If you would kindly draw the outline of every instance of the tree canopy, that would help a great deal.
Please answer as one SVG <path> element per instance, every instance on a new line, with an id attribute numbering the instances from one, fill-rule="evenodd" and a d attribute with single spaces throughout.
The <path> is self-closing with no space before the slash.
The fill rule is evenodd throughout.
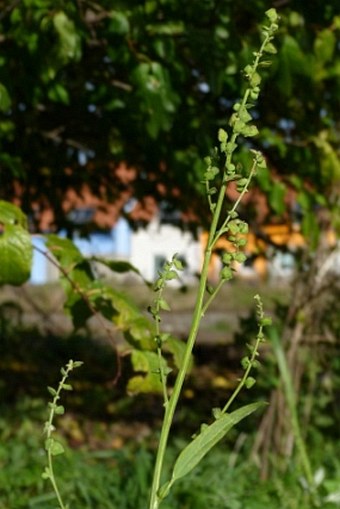
<path id="1" fill-rule="evenodd" d="M 65 221 L 59 200 L 69 185 L 79 189 L 84 182 L 107 199 L 113 199 L 118 184 L 111 165 L 123 161 L 138 170 L 134 186 L 135 196 L 149 194 L 185 211 L 190 207 L 199 215 L 202 210 L 202 176 L 205 169 L 204 158 L 216 143 L 217 130 L 229 115 L 244 86 L 241 71 L 250 60 L 260 38 L 260 26 L 266 9 L 274 5 L 282 18 L 276 44 L 278 52 L 272 65 L 265 69 L 263 90 L 253 111 L 260 133 L 251 142 L 253 147 L 262 151 L 274 173 L 274 178 L 263 171 L 257 180 L 267 195 L 273 212 L 280 215 L 284 214 L 287 185 L 295 189 L 300 211 L 311 211 L 316 203 L 327 205 L 334 203 L 340 177 L 339 147 L 340 75 L 340 10 L 337 0 L 292 1 L 288 0 L 240 2 L 207 0 L 196 2 L 173 0 L 120 1 L 92 0 L 14 0 L 0 2 L 0 152 L 1 199 L 17 199 L 28 213 L 33 203 L 56 210 L 57 228 Z M 305 214 L 305 229 L 312 229 L 315 214 Z M 247 166 L 248 150 L 239 153 L 240 164 Z"/>

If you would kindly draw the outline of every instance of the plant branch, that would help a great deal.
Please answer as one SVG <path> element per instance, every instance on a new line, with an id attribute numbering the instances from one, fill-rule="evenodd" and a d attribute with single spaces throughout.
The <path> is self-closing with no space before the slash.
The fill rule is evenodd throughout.
<path id="1" fill-rule="evenodd" d="M 115 376 L 111 383 L 115 386 L 121 375 L 122 370 L 121 361 L 120 355 L 118 349 L 115 344 L 115 339 L 110 328 L 106 324 L 101 315 L 96 309 L 91 302 L 87 295 L 72 279 L 64 268 L 46 251 L 35 246 L 34 245 L 34 249 L 41 254 L 46 257 L 46 259 L 58 269 L 67 280 L 70 284 L 75 292 L 79 295 L 86 305 L 93 316 L 95 316 L 100 326 L 105 332 L 110 340 L 110 342 L 115 351 L 117 363 L 117 367 Z"/>

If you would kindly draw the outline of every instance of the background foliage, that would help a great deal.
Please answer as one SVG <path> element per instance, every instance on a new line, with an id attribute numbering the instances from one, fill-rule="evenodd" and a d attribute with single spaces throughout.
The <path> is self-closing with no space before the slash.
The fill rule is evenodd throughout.
<path id="1" fill-rule="evenodd" d="M 123 160 L 139 169 L 134 189 L 137 195 L 151 194 L 183 209 L 194 208 L 199 214 L 201 197 L 202 159 L 215 143 L 217 130 L 230 112 L 233 103 L 239 98 L 242 81 L 241 71 L 258 44 L 258 26 L 266 9 L 275 5 L 282 19 L 275 65 L 265 70 L 268 78 L 255 113 L 261 136 L 251 143 L 263 151 L 282 179 L 262 177 L 259 185 L 268 193 L 270 206 L 279 216 L 284 213 L 285 183 L 297 190 L 300 212 L 312 211 L 316 204 L 333 202 L 340 174 L 339 151 L 339 104 L 340 64 L 338 39 L 340 24 L 339 6 L 336 0 L 315 0 L 311 2 L 258 0 L 250 2 L 212 1 L 185 3 L 175 0 L 134 2 L 127 0 L 112 4 L 109 0 L 68 2 L 64 0 L 15 0 L 2 3 L 0 19 L 0 145 L 1 197 L 7 199 L 18 194 L 25 211 L 29 212 L 33 197 L 41 209 L 50 205 L 57 211 L 57 225 L 62 226 L 65 219 L 60 206 L 60 197 L 68 186 L 78 187 L 85 182 L 111 200 L 115 190 L 106 185 L 115 180 L 109 163 Z M 311 231 L 315 221 L 315 214 L 304 214 L 304 228 Z M 24 183 L 24 190 L 18 191 L 17 180 Z M 241 153 L 240 160 L 244 163 L 248 156 Z M 185 199 L 190 188 L 191 204 Z M 316 195 L 310 192 L 313 185 Z"/>

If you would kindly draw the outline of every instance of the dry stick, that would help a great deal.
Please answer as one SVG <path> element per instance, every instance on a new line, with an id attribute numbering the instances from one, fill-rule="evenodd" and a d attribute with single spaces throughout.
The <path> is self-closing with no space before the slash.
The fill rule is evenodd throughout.
<path id="1" fill-rule="evenodd" d="M 73 289 L 82 299 L 85 303 L 92 314 L 97 320 L 102 329 L 104 330 L 107 335 L 114 350 L 116 355 L 117 365 L 117 371 L 115 376 L 112 381 L 112 385 L 116 385 L 120 377 L 122 372 L 121 359 L 119 352 L 115 343 L 115 339 L 109 327 L 105 323 L 100 314 L 92 304 L 88 297 L 76 283 L 72 279 L 64 268 L 46 251 L 35 246 L 34 245 L 34 249 L 41 254 L 58 269 L 71 285 Z"/>

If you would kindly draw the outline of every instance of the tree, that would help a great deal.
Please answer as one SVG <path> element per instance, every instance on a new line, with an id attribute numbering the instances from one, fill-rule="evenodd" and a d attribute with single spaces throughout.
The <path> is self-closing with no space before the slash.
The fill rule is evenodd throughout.
<path id="1" fill-rule="evenodd" d="M 136 196 L 150 194 L 183 210 L 193 209 L 200 217 L 202 193 L 200 182 L 204 169 L 202 158 L 208 154 L 214 144 L 217 130 L 239 96 L 242 85 L 241 71 L 259 40 L 258 25 L 267 6 L 264 0 L 250 2 L 208 1 L 182 4 L 179 0 L 137 2 L 126 0 L 114 5 L 109 0 L 68 2 L 64 0 L 15 0 L 3 3 L 0 18 L 1 37 L 0 42 L 1 59 L 0 74 L 1 198 L 16 200 L 33 219 L 32 206 L 39 209 L 52 206 L 57 228 L 65 224 L 65 214 L 59 203 L 68 186 L 80 190 L 84 182 L 106 199 L 113 200 L 120 185 L 112 167 L 123 160 L 138 170 L 133 185 Z M 337 0 L 317 1 L 312 5 L 302 2 L 274 1 L 283 19 L 276 64 L 266 72 L 267 80 L 256 110 L 261 135 L 252 144 L 262 150 L 281 178 L 272 180 L 264 173 L 258 182 L 269 197 L 269 204 L 276 214 L 283 215 L 287 182 L 296 190 L 298 203 L 303 211 L 313 210 L 316 201 L 325 205 L 334 198 L 334 182 L 339 179 L 340 165 L 337 156 L 339 133 L 338 122 L 340 61 L 337 40 L 340 24 Z M 304 213 L 304 226 L 311 231 L 316 216 Z M 239 154 L 240 163 L 247 164 L 246 152 Z"/>
<path id="2" fill-rule="evenodd" d="M 80 191 L 85 183 L 107 200 L 114 199 L 118 181 L 111 164 L 124 161 L 136 168 L 135 194 L 152 195 L 184 210 L 193 209 L 202 222 L 206 208 L 200 207 L 205 166 L 201 161 L 209 152 L 221 121 L 232 109 L 236 111 L 242 85 L 240 71 L 249 60 L 259 36 L 257 28 L 264 11 L 264 0 L 242 3 L 209 0 L 197 3 L 147 0 L 143 4 L 125 1 L 113 10 L 109 1 L 79 1 L 24 0 L 5 5 L 1 15 L 2 40 L 0 104 L 3 114 L 0 126 L 2 145 L 1 159 L 2 197 L 20 201 L 25 211 L 30 212 L 32 205 L 51 206 L 56 212 L 56 227 L 64 225 L 65 217 L 60 205 L 62 195 L 69 186 Z M 313 5 L 285 0 L 272 2 L 279 7 L 283 19 L 278 40 L 278 55 L 273 66 L 266 70 L 264 90 L 254 110 L 259 130 L 255 129 L 238 154 L 238 176 L 249 164 L 249 147 L 261 150 L 276 174 L 260 171 L 257 184 L 267 194 L 271 217 L 302 222 L 302 229 L 314 250 L 305 250 L 301 271 L 286 320 L 280 328 L 294 388 L 297 392 L 309 357 L 299 358 L 302 341 L 315 324 L 316 298 L 330 288 L 328 280 L 320 278 L 319 252 L 327 251 L 322 233 L 335 226 L 339 207 L 339 133 L 340 49 L 337 38 L 340 28 L 337 0 L 315 0 Z M 287 406 L 280 404 L 284 395 L 280 388 L 272 394 L 270 419 L 264 420 L 259 448 L 266 456 L 273 443 L 273 430 L 287 429 L 278 425 L 287 417 Z M 241 212 L 256 224 L 250 204 Z M 287 435 L 282 433 L 280 439 L 280 448 L 287 450 Z M 257 100 L 256 84 L 253 80 L 251 99 Z M 286 208 L 287 200 L 293 192 L 292 208 Z M 20 217 L 15 217 L 15 228 L 21 225 Z M 261 77 L 256 73 L 252 78 L 260 83 Z M 327 299 L 322 310 L 331 307 Z M 277 52 L 272 45 L 267 52 Z"/>

